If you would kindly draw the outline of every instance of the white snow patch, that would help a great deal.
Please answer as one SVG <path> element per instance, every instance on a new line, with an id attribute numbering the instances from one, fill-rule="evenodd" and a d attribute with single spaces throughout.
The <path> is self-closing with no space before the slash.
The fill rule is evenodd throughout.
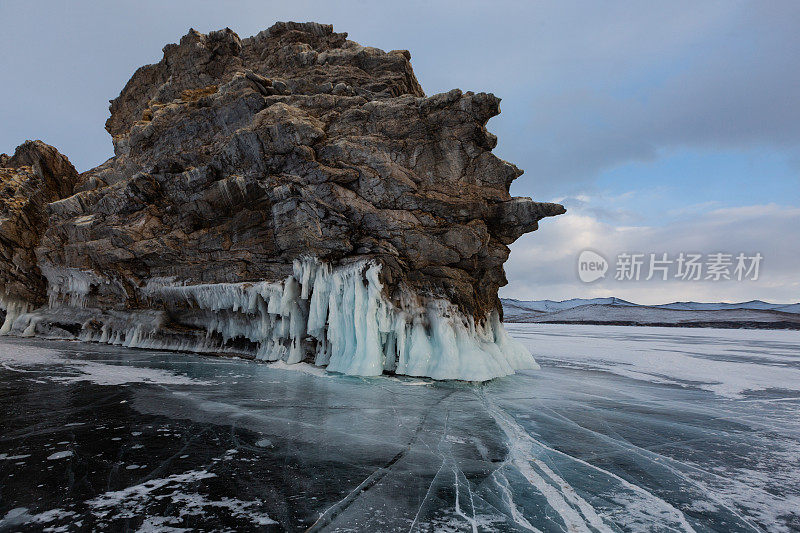
<path id="1" fill-rule="evenodd" d="M 154 479 L 116 491 L 109 491 L 84 502 L 94 509 L 97 516 L 104 516 L 113 511 L 118 518 L 129 518 L 135 516 L 139 505 L 155 491 L 168 486 L 178 486 L 196 482 L 209 478 L 216 477 L 216 474 L 203 470 L 193 470 L 178 474 L 174 474 L 167 477 Z"/>
<path id="2" fill-rule="evenodd" d="M 48 460 L 56 460 L 65 458 L 69 457 L 73 455 L 73 452 L 69 450 L 65 451 L 62 451 L 54 453 L 47 457 Z"/>
<path id="3" fill-rule="evenodd" d="M 174 524 L 182 522 L 178 517 L 163 516 L 147 516 L 141 526 L 137 529 L 137 533 L 180 533 L 192 531 L 191 529 L 186 528 L 174 527 Z"/>
<path id="4" fill-rule="evenodd" d="M 29 509 L 24 507 L 10 509 L 7 513 L 0 521 L 0 530 L 14 526 L 25 524 L 44 524 L 58 520 L 61 520 L 77 516 L 77 513 L 57 508 L 33 515 L 29 513 Z"/>
<path id="5" fill-rule="evenodd" d="M 60 351 L 40 347 L 21 344 L 13 345 L 0 345 L 0 365 L 9 370 L 20 372 L 29 372 L 31 367 L 43 365 L 61 365 L 78 372 L 78 375 L 49 374 L 45 376 L 48 380 L 64 383 L 88 381 L 98 385 L 119 385 L 127 383 L 149 383 L 167 385 L 211 385 L 212 382 L 199 380 L 164 370 L 137 366 L 108 364 L 95 361 L 65 357 Z"/>
<path id="6" fill-rule="evenodd" d="M 213 500 L 202 494 L 182 490 L 186 486 L 217 475 L 204 470 L 195 470 L 147 481 L 118 491 L 111 491 L 84 502 L 93 509 L 93 513 L 99 517 L 108 517 L 113 513 L 113 518 L 132 518 L 138 515 L 147 514 L 149 504 L 166 499 L 176 506 L 178 516 L 160 517 L 148 523 L 148 527 L 180 524 L 188 516 L 201 516 L 206 513 L 208 508 L 217 508 L 226 509 L 233 517 L 247 519 L 260 526 L 278 523 L 258 509 L 264 504 L 260 501 L 245 501 L 229 497 Z"/>
<path id="7" fill-rule="evenodd" d="M 77 368 L 82 374 L 75 376 L 50 376 L 51 381 L 70 383 L 88 381 L 98 385 L 120 385 L 128 383 L 147 383 L 167 385 L 211 385 L 211 382 L 199 380 L 167 371 L 158 369 L 120 365 L 112 365 L 88 361 L 76 365 L 74 360 L 69 360 L 69 364 Z"/>
<path id="8" fill-rule="evenodd" d="M 331 374 L 328 373 L 325 368 L 316 366 L 308 363 L 303 363 L 289 364 L 284 361 L 277 361 L 267 365 L 271 368 L 281 370 L 299 372 L 320 377 L 331 377 Z"/>
<path id="9" fill-rule="evenodd" d="M 0 460 L 16 460 L 23 459 L 27 458 L 31 456 L 31 454 L 11 455 L 10 456 L 4 453 L 0 455 Z"/>

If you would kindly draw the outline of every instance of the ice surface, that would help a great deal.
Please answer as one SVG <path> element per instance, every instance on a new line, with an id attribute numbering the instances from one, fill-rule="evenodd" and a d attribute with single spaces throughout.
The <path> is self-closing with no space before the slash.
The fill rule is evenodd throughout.
<path id="1" fill-rule="evenodd" d="M 800 392 L 800 331 L 781 331 L 671 328 L 610 326 L 543 324 L 507 324 L 508 331 L 537 353 L 539 360 L 553 364 L 600 370 L 643 381 L 698 387 L 725 397 L 738 398 L 749 392 L 777 389 Z"/>
<path id="2" fill-rule="evenodd" d="M 0 460 L 0 529 L 56 528 L 80 522 L 85 530 L 155 528 L 256 529 L 260 524 L 285 530 L 428 531 L 796 531 L 800 512 L 800 385 L 775 373 L 800 370 L 800 334 L 778 331 L 534 325 L 510 325 L 510 332 L 545 353 L 541 369 L 477 385 L 398 376 L 358 377 L 328 373 L 308 364 L 290 365 L 283 361 L 265 365 L 238 359 L 126 349 L 121 347 L 2 337 L 0 344 L 0 408 L 5 414 Z M 53 379 L 80 373 L 79 361 L 108 366 L 132 366 L 184 377 L 176 382 L 129 381 L 118 386 Z M 48 462 L 47 457 L 68 450 L 73 456 Z M 765 390 L 765 376 L 776 381 Z"/>

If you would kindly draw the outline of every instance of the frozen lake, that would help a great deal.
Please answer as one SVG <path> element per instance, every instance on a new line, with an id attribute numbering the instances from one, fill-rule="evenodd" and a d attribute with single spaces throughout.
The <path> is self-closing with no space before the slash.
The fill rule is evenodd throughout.
<path id="1" fill-rule="evenodd" d="M 800 531 L 800 333 L 788 331 L 730 330 L 529 324 L 507 324 L 509 331 L 529 347 L 543 368 L 479 385 L 390 377 L 368 378 L 334 375 L 306 365 L 280 367 L 242 360 L 32 339 L 0 337 L 0 531 L 128 530 L 155 531 L 205 530 L 458 531 Z"/>

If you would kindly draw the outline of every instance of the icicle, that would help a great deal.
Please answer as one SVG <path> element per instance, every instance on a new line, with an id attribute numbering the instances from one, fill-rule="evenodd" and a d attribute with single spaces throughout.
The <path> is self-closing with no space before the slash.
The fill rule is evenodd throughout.
<path id="1" fill-rule="evenodd" d="M 93 273 L 74 268 L 64 268 L 47 265 L 41 265 L 41 270 L 48 281 L 49 308 L 53 308 L 62 303 L 66 303 L 71 307 L 84 308 L 92 286 L 100 285 L 104 281 Z"/>
<path id="2" fill-rule="evenodd" d="M 26 302 L 19 300 L 11 300 L 0 298 L 0 305 L 5 311 L 5 319 L 0 329 L 0 335 L 8 335 L 10 332 L 17 318 L 24 314 L 29 312 L 31 306 Z"/>
<path id="3" fill-rule="evenodd" d="M 409 291 L 399 291 L 397 305 L 387 297 L 380 279 L 380 264 L 363 261 L 335 268 L 314 258 L 302 258 L 293 263 L 293 273 L 282 282 L 252 282 L 186 285 L 167 278 L 151 279 L 141 290 L 143 297 L 159 305 L 193 308 L 191 325 L 205 330 L 205 335 L 172 336 L 162 331 L 159 318 L 137 323 L 135 317 L 85 327 L 80 339 L 134 347 L 210 352 L 249 353 L 262 360 L 294 363 L 307 360 L 336 372 L 359 375 L 378 375 L 386 371 L 415 376 L 481 381 L 513 373 L 517 369 L 538 367 L 529 352 L 506 333 L 495 312 L 478 325 L 447 301 L 421 298 Z M 83 306 L 92 286 L 101 282 L 94 274 L 74 269 L 49 269 L 46 274 L 50 284 L 51 305 L 63 302 Z M 6 303 L 7 315 L 0 333 L 10 331 L 15 320 L 30 309 L 22 303 Z M 19 321 L 13 330 L 24 328 L 23 334 L 33 334 L 37 324 L 31 320 L 25 324 Z"/>

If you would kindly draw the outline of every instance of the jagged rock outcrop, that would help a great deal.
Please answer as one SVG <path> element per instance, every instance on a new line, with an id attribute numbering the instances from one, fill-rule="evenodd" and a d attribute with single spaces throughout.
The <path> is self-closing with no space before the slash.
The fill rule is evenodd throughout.
<path id="1" fill-rule="evenodd" d="M 17 148 L 13 156 L 0 153 L 0 303 L 11 318 L 46 302 L 46 282 L 37 264 L 34 252 L 47 225 L 47 204 L 71 195 L 79 175 L 69 161 L 54 148 L 39 141 L 28 141 Z"/>
<path id="2" fill-rule="evenodd" d="M 437 343 L 470 338 L 461 348 L 476 357 L 503 360 L 500 338 L 498 287 L 506 283 L 502 266 L 509 254 L 508 244 L 536 227 L 539 219 L 565 212 L 563 206 L 510 197 L 509 185 L 522 171 L 492 154 L 497 139 L 485 129 L 488 120 L 499 113 L 499 99 L 492 94 L 452 91 L 426 98 L 413 73 L 408 51 L 385 52 L 349 41 L 329 25 L 280 23 L 244 41 L 229 29 L 203 34 L 192 30 L 177 44 L 166 45 L 162 61 L 139 69 L 111 105 L 106 128 L 113 137 L 115 157 L 80 176 L 73 193 L 47 197 L 49 219 L 28 242 L 37 243 L 35 265 L 28 254 L 19 268 L 48 278 L 49 308 L 14 326 L 34 334 L 72 334 L 96 340 L 175 347 L 256 354 L 267 359 L 311 360 L 356 373 L 379 373 L 384 370 L 438 377 L 470 377 L 453 367 L 466 363 L 452 360 L 437 371 Z M 506 373 L 527 362 L 518 349 L 510 366 L 506 360 L 480 369 L 480 379 Z M 369 364 L 344 365 L 340 359 L 353 351 L 371 360 Z M 336 305 L 348 310 L 336 332 L 331 331 Z M 413 352 L 419 363 L 410 371 L 399 364 Z M 31 306 L 41 301 L 41 286 L 30 295 Z"/>

